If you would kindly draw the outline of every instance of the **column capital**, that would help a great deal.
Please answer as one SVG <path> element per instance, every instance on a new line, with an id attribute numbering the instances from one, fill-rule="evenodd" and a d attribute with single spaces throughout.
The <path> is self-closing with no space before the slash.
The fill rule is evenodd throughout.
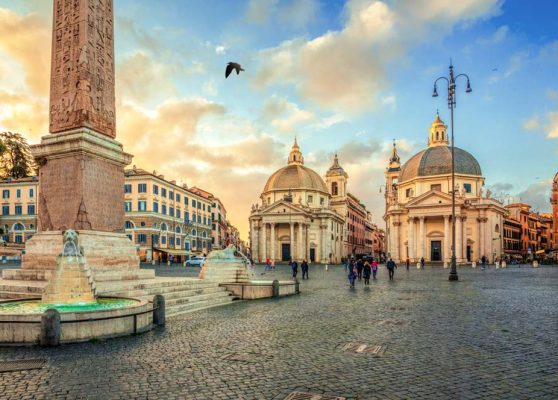
<path id="1" fill-rule="evenodd" d="M 420 216 L 418 217 L 421 222 L 422 222 L 427 218 L 424 216 Z"/>

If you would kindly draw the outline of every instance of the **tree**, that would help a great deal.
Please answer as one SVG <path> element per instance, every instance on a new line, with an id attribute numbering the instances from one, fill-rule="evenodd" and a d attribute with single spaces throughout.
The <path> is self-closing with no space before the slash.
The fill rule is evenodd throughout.
<path id="1" fill-rule="evenodd" d="M 0 135 L 0 176 L 3 178 L 10 178 L 17 179 L 29 176 L 33 172 L 34 166 L 34 161 L 30 151 L 29 146 L 25 137 L 18 133 L 8 132 L 2 132 Z"/>

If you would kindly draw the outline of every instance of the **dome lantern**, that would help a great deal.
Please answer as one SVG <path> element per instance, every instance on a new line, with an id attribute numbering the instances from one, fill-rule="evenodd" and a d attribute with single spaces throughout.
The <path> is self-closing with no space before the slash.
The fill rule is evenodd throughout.
<path id="1" fill-rule="evenodd" d="M 288 159 L 288 165 L 303 165 L 304 161 L 302 153 L 297 143 L 296 136 Z"/>
<path id="2" fill-rule="evenodd" d="M 436 113 L 436 117 L 431 126 L 429 132 L 429 136 L 428 145 L 429 147 L 440 146 L 448 146 L 449 142 L 447 138 L 447 127 L 444 123 L 440 118 L 438 111 Z"/>

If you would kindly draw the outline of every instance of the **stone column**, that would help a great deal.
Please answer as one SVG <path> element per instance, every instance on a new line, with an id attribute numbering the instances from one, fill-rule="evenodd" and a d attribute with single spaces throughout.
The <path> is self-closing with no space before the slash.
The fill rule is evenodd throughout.
<path id="1" fill-rule="evenodd" d="M 296 254 L 296 249 L 294 243 L 294 222 L 290 222 L 289 225 L 291 229 L 289 240 L 291 244 L 291 257 L 294 261 L 297 258 L 298 254 Z"/>
<path id="2" fill-rule="evenodd" d="M 266 244 L 267 238 L 267 223 L 262 223 L 262 238 L 260 254 L 260 261 L 264 263 L 267 257 L 267 248 Z"/>
<path id="3" fill-rule="evenodd" d="M 393 253 L 392 257 L 394 261 L 399 262 L 400 256 L 399 258 L 400 241 L 400 237 L 399 232 L 400 228 L 400 222 L 398 221 L 394 221 L 393 225 L 394 235 L 394 244 Z"/>
<path id="4" fill-rule="evenodd" d="M 271 229 L 271 235 L 270 233 L 271 240 L 270 244 L 271 250 L 271 259 L 274 260 L 275 260 L 275 249 L 276 245 L 275 241 L 275 223 L 271 223 L 270 225 Z"/>
<path id="5" fill-rule="evenodd" d="M 484 254 L 485 250 L 484 243 L 485 238 L 484 237 L 484 218 L 480 217 L 478 218 L 479 230 L 479 252 L 476 256 L 477 259 L 481 259 Z"/>
<path id="6" fill-rule="evenodd" d="M 304 239 L 305 243 L 305 250 L 306 256 L 308 261 L 310 261 L 310 249 L 309 234 L 309 230 L 310 224 L 305 224 L 304 227 L 305 235 Z"/>
<path id="7" fill-rule="evenodd" d="M 305 258 L 303 244 L 303 225 L 304 224 L 300 223 L 298 225 L 298 255 L 300 259 L 301 259 Z"/>
<path id="8" fill-rule="evenodd" d="M 456 258 L 459 262 L 462 258 L 462 226 L 461 224 L 462 220 L 461 216 L 456 216 Z"/>
<path id="9" fill-rule="evenodd" d="M 416 254 L 415 249 L 415 232 L 414 217 L 410 217 L 408 220 L 408 239 L 409 259 L 412 261 L 410 262 L 414 261 L 415 255 Z"/>
<path id="10" fill-rule="evenodd" d="M 419 216 L 419 258 L 425 257 L 425 217 L 421 216 L 420 218 Z"/>
<path id="11" fill-rule="evenodd" d="M 450 230 L 449 217 L 448 215 L 444 215 L 444 255 L 443 259 L 448 262 L 452 261 L 451 260 L 451 249 L 450 245 L 451 241 Z"/>
<path id="12" fill-rule="evenodd" d="M 467 219 L 466 217 L 462 217 L 462 256 L 463 260 L 467 261 Z"/>

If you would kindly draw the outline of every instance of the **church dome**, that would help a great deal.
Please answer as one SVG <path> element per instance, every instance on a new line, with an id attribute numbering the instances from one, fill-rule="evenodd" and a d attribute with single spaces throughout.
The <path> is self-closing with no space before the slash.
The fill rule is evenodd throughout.
<path id="1" fill-rule="evenodd" d="M 411 157 L 404 165 L 401 170 L 400 175 L 399 182 L 407 181 L 417 177 L 448 174 L 451 174 L 451 148 L 444 146 L 436 146 L 424 150 Z M 481 168 L 477 160 L 468 152 L 459 148 L 455 147 L 455 173 L 477 176 L 482 176 Z"/>
<path id="2" fill-rule="evenodd" d="M 418 153 L 409 159 L 401 169 L 399 177 L 399 183 L 404 182 L 418 177 L 438 175 L 451 174 L 451 149 L 448 145 L 448 140 L 446 132 L 447 128 L 437 113 L 429 131 L 429 135 L 428 148 Z M 476 176 L 482 176 L 481 168 L 477 160 L 468 152 L 459 148 L 455 147 L 455 173 L 460 174 Z"/>
<path id="3" fill-rule="evenodd" d="M 309 168 L 304 166 L 304 160 L 299 147 L 295 139 L 288 161 L 288 165 L 278 170 L 270 176 L 263 190 L 264 193 L 271 191 L 284 191 L 302 189 L 312 191 L 318 191 L 328 193 L 327 187 L 324 181 L 319 174 Z"/>

